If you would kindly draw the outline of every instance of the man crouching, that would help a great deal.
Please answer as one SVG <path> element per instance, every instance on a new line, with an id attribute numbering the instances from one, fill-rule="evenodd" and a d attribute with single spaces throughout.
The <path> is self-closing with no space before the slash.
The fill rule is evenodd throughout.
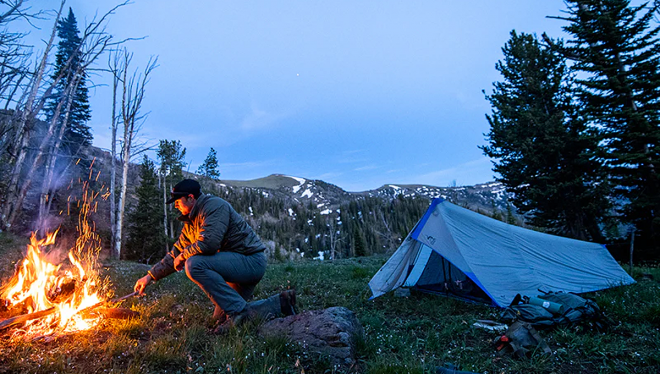
<path id="1" fill-rule="evenodd" d="M 202 193 L 198 181 L 185 179 L 173 187 L 168 204 L 173 202 L 182 215 L 179 219 L 185 223 L 179 237 L 172 250 L 143 277 L 137 280 L 134 289 L 142 295 L 146 286 L 175 272 L 185 269 L 187 276 L 202 289 L 215 305 L 214 317 L 221 322 L 213 332 L 220 334 L 225 333 L 233 326 L 238 325 L 255 316 L 266 318 L 284 315 L 295 314 L 295 291 L 289 290 L 264 300 L 248 303 L 258 282 L 263 278 L 267 264 L 265 246 L 253 230 L 228 202 L 218 197 Z"/>

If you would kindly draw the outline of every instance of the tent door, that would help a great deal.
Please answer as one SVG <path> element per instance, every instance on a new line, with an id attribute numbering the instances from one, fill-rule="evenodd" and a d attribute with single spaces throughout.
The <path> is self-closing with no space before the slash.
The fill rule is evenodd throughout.
<path id="1" fill-rule="evenodd" d="M 452 264 L 434 250 L 427 246 L 422 244 L 417 260 L 408 277 L 405 283 L 405 287 L 415 287 L 421 291 L 428 292 L 461 298 L 490 304 L 492 299 L 458 268 Z"/>

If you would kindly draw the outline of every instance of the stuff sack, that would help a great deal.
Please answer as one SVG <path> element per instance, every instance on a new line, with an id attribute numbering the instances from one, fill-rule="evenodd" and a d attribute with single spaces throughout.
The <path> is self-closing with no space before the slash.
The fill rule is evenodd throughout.
<path id="1" fill-rule="evenodd" d="M 517 357 L 522 358 L 531 356 L 532 352 L 538 351 L 544 354 L 551 354 L 551 350 L 535 328 L 530 323 L 519 321 L 515 321 L 509 328 L 505 334 L 495 340 L 496 348 L 500 355 L 507 351 L 511 352 Z"/>

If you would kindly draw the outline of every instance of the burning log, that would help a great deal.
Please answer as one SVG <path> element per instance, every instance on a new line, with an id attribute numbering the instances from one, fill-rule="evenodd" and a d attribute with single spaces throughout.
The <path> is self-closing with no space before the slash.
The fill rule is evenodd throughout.
<path id="1" fill-rule="evenodd" d="M 23 323 L 28 321 L 45 317 L 56 312 L 57 310 L 54 306 L 45 310 L 40 311 L 32 313 L 21 315 L 4 320 L 0 322 L 0 331 L 1 331 L 15 325 Z"/>
<path id="2" fill-rule="evenodd" d="M 111 319 L 127 319 L 139 317 L 140 313 L 127 308 L 99 308 L 93 311 L 89 311 L 82 314 L 83 317 L 96 316 Z"/>
<path id="3" fill-rule="evenodd" d="M 71 298 L 74 294 L 76 290 L 77 283 L 78 283 L 76 279 L 70 278 L 65 280 L 62 284 L 52 288 L 53 289 L 48 290 L 46 297 L 53 304 L 58 304 L 66 301 Z"/>

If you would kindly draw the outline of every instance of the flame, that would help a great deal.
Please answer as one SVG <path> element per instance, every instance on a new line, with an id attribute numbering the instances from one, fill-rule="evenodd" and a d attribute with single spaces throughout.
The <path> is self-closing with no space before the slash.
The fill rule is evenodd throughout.
<path id="1" fill-rule="evenodd" d="M 69 265 L 55 264 L 49 261 L 49 251 L 56 243 L 56 239 L 59 229 L 47 234 L 45 238 L 38 239 L 36 231 L 32 233 L 25 257 L 8 283 L 0 289 L 0 296 L 9 311 L 16 307 L 19 314 L 31 313 L 54 308 L 54 312 L 46 317 L 28 322 L 22 331 L 30 335 L 51 335 L 57 333 L 85 330 L 95 326 L 99 319 L 78 313 L 82 310 L 106 299 L 99 294 L 109 287 L 109 282 L 102 280 L 96 269 L 98 255 L 101 248 L 99 236 L 94 232 L 95 224 L 89 225 L 89 213 L 96 210 L 96 198 L 101 194 L 89 192 L 89 182 L 84 182 L 82 187 L 83 197 L 78 201 L 81 205 L 77 228 L 78 235 L 74 246 L 68 252 Z"/>

